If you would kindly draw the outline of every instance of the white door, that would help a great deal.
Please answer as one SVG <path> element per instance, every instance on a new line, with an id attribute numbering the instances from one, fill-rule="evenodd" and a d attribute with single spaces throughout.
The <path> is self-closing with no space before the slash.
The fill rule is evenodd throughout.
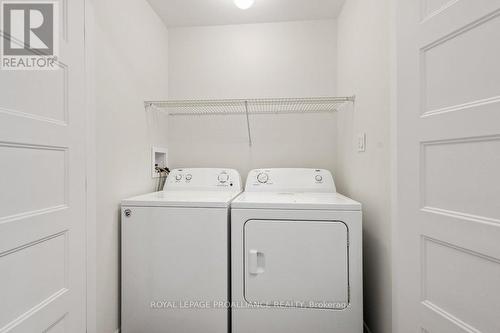
<path id="1" fill-rule="evenodd" d="M 398 105 L 397 118 L 398 214 L 395 237 L 396 274 L 395 285 L 395 333 L 425 332 L 430 333 L 473 332 L 500 333 L 500 67 L 500 1 L 496 0 L 400 0 L 398 4 Z"/>
<path id="2" fill-rule="evenodd" d="M 250 220 L 245 223 L 244 231 L 245 243 L 245 298 L 247 302 L 255 304 L 262 304 L 274 306 L 339 309 L 345 308 L 349 302 L 348 295 L 349 286 L 348 281 L 348 229 L 344 223 L 337 221 L 302 221 L 270 220 Z"/>
<path id="3" fill-rule="evenodd" d="M 84 0 L 59 1 L 59 3 L 60 27 L 60 68 L 56 71 L 10 71 L 0 70 L 0 332 L 60 332 L 77 333 L 85 331 L 85 134 L 84 81 Z"/>

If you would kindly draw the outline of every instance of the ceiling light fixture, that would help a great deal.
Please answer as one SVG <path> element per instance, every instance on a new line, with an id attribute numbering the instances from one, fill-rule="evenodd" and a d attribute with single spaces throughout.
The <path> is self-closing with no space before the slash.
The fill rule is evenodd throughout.
<path id="1" fill-rule="evenodd" d="M 244 10 L 248 9 L 254 5 L 255 1 L 256 0 L 234 0 L 234 4 L 239 8 L 243 10 Z"/>

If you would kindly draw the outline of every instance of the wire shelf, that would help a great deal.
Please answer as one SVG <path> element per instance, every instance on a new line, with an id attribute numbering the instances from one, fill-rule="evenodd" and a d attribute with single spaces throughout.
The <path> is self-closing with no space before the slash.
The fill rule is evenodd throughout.
<path id="1" fill-rule="evenodd" d="M 336 112 L 347 103 L 352 103 L 356 100 L 354 95 L 349 97 L 327 97 L 305 98 L 271 98 L 249 99 L 190 100 L 147 101 L 146 100 L 145 105 L 146 110 L 156 110 L 165 112 L 171 116 L 182 116 L 239 115 L 245 115 L 248 135 L 248 140 L 249 146 L 252 146 L 252 139 L 249 114 L 292 114 L 329 113 Z"/>
<path id="2" fill-rule="evenodd" d="M 231 99 L 209 100 L 180 100 L 158 101 L 146 101 L 144 106 L 148 109 L 153 109 L 167 112 L 171 116 L 221 115 L 269 114 L 315 113 L 328 113 L 338 111 L 345 103 L 354 102 L 355 96 L 349 97 L 329 97 L 307 98 L 271 98 L 249 99 Z"/>

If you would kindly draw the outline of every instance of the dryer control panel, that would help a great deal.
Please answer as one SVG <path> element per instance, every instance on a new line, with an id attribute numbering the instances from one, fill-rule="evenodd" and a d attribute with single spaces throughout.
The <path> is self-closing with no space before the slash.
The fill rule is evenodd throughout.
<path id="1" fill-rule="evenodd" d="M 241 191 L 242 187 L 240 174 L 235 169 L 211 168 L 187 168 L 185 169 L 177 169 L 171 170 L 166 182 L 164 189 L 164 191 L 174 191 L 178 190 L 187 191 L 195 191 L 199 190 L 210 191 Z"/>
<path id="2" fill-rule="evenodd" d="M 260 191 L 267 192 L 318 192 L 335 193 L 336 189 L 332 175 L 330 171 L 322 169 L 290 168 L 272 168 L 268 169 L 255 169 L 249 172 L 246 183 L 245 191 L 250 192 L 256 192 Z"/>

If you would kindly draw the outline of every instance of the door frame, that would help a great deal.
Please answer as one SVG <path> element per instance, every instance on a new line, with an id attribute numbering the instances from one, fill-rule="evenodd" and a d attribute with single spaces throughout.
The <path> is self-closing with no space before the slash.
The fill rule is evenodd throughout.
<path id="1" fill-rule="evenodd" d="M 399 297 L 398 292 L 398 257 L 394 254 L 398 253 L 399 245 L 397 240 L 398 236 L 398 218 L 399 214 L 398 205 L 398 143 L 398 69 L 397 34 L 398 25 L 397 19 L 398 0 L 390 0 L 390 15 L 391 19 L 390 26 L 390 45 L 391 49 L 389 53 L 390 59 L 390 131 L 390 195 L 391 243 L 391 277 L 392 281 L 391 300 L 391 309 L 392 319 L 391 327 L 393 333 L 399 332 L 398 325 L 398 301 Z"/>
<path id="2" fill-rule="evenodd" d="M 96 198 L 96 133 L 95 88 L 94 83 L 95 76 L 94 67 L 95 59 L 94 55 L 95 45 L 95 33 L 93 0 L 84 0 L 84 35 L 85 69 L 85 99 L 86 121 L 86 159 L 85 163 L 86 173 L 86 224 L 85 228 L 86 234 L 86 328 L 88 333 L 97 333 L 97 314 L 96 310 L 97 300 L 97 265 L 96 261 L 97 249 L 97 245 L 96 238 L 97 234 L 96 225 L 97 221 L 96 210 L 97 199 Z"/>

